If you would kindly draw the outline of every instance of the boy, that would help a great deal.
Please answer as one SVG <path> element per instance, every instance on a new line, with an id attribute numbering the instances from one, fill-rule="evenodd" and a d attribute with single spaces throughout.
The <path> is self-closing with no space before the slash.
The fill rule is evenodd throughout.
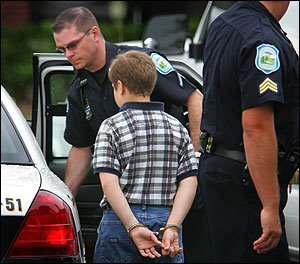
<path id="1" fill-rule="evenodd" d="M 179 263 L 184 261 L 183 254 L 181 225 L 192 204 L 197 189 L 197 161 L 190 138 L 187 131 L 179 121 L 163 111 L 163 103 L 155 102 L 150 102 L 150 96 L 154 88 L 157 78 L 155 65 L 148 55 L 139 51 L 129 51 L 120 55 L 112 62 L 108 77 L 112 83 L 115 100 L 120 109 L 119 113 L 105 120 L 101 125 L 96 139 L 94 156 L 93 161 L 94 173 L 99 175 L 104 195 L 100 205 L 103 210 L 103 216 L 98 229 L 98 237 L 95 248 L 94 262 L 140 262 L 150 261 Z M 162 240 L 160 242 L 154 233 L 161 235 Z"/>

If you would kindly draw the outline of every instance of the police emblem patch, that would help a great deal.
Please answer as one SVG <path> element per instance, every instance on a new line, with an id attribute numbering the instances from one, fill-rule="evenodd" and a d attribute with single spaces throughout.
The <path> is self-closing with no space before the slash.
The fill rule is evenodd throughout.
<path id="1" fill-rule="evenodd" d="M 277 83 L 273 82 L 271 79 L 267 78 L 259 85 L 259 90 L 260 94 L 264 93 L 265 91 L 270 90 L 276 93 L 278 93 L 278 90 Z"/>
<path id="2" fill-rule="evenodd" d="M 280 61 L 278 56 L 279 52 L 277 48 L 275 46 L 268 44 L 261 44 L 256 48 L 257 50 L 255 61 L 255 64 L 257 68 L 266 74 L 269 74 L 279 69 L 280 65 Z"/>
<path id="3" fill-rule="evenodd" d="M 168 74 L 169 73 L 174 70 L 173 66 L 163 57 L 160 55 L 156 53 L 152 53 L 150 56 L 150 57 L 154 63 L 156 67 L 157 71 L 164 75 Z"/>

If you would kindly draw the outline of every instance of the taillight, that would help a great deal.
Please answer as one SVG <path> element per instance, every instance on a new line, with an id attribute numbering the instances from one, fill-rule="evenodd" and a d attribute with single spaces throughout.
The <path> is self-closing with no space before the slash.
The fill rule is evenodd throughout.
<path id="1" fill-rule="evenodd" d="M 78 254 L 78 245 L 77 243 L 75 226 L 73 220 L 71 211 L 67 204 L 56 196 L 50 193 L 41 190 L 36 197 L 25 219 L 21 229 L 18 234 L 16 239 L 8 252 L 7 257 L 29 257 L 36 256 L 34 257 L 57 256 L 68 256 Z"/>

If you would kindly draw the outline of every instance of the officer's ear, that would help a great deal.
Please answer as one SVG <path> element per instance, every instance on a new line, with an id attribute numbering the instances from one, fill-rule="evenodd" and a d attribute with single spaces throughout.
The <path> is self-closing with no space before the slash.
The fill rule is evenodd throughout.
<path id="1" fill-rule="evenodd" d="M 97 39 L 102 38 L 102 34 L 99 27 L 95 26 L 93 26 L 90 31 L 90 34 L 92 34 L 94 39 L 95 40 L 99 40 Z"/>

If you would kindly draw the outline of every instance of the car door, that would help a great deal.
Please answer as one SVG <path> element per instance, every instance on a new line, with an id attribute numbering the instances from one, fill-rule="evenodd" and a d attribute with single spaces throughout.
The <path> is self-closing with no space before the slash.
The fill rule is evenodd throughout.
<path id="1" fill-rule="evenodd" d="M 35 53 L 33 56 L 33 74 L 34 78 L 33 91 L 32 129 L 42 150 L 50 169 L 63 180 L 64 178 L 67 159 L 71 146 L 65 141 L 63 137 L 65 126 L 67 103 L 67 94 L 71 83 L 74 78 L 74 70 L 72 66 L 67 60 L 64 55 L 55 53 Z M 102 212 L 99 206 L 103 193 L 97 176 L 93 175 L 91 165 L 88 175 L 81 186 L 76 197 L 76 201 L 81 223 L 83 237 L 85 242 L 87 263 L 92 261 L 94 247 L 97 236 L 97 227 L 102 216 Z M 199 73 L 194 70 L 184 62 L 180 60 L 169 60 L 177 70 L 186 78 L 201 90 L 202 84 L 202 79 Z M 188 116 L 187 111 L 184 115 Z"/>
<path id="2" fill-rule="evenodd" d="M 71 83 L 74 78 L 74 70 L 63 54 L 50 53 L 44 54 L 37 53 L 33 55 L 33 98 L 32 121 L 32 129 L 42 150 L 50 169 L 63 180 L 64 178 L 67 159 L 71 146 L 65 141 L 63 137 L 65 126 L 67 103 L 67 94 Z M 94 176 L 92 172 L 91 166 L 88 175 L 79 190 L 76 199 L 86 250 L 86 258 L 89 263 L 92 259 L 97 234 L 96 230 L 102 215 L 102 212 L 99 206 L 100 199 L 102 198 L 102 191 L 100 186 L 98 177 Z"/>

